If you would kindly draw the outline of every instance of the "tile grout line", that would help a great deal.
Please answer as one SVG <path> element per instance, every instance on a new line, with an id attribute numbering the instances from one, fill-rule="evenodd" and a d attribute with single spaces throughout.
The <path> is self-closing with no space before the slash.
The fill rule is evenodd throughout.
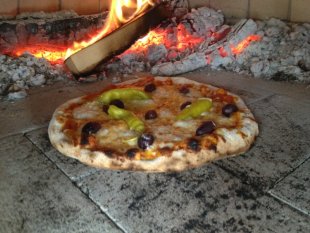
<path id="1" fill-rule="evenodd" d="M 26 134 L 27 133 L 23 133 L 22 136 L 30 142 L 40 153 L 41 154 L 43 154 L 45 158 L 47 158 L 64 176 L 68 178 L 72 185 L 74 185 L 85 197 L 87 199 L 96 206 L 105 217 L 113 223 L 115 227 L 125 233 L 127 232 L 120 226 L 105 212 L 103 210 L 99 205 L 84 192 L 81 190 L 76 181 L 72 181 L 68 175 L 54 162 L 36 145 L 34 143 Z"/>
<path id="2" fill-rule="evenodd" d="M 291 205 L 291 203 L 284 199 L 272 193 L 271 194 L 268 190 L 267 194 L 274 199 L 284 204 L 290 208 L 303 214 L 307 216 L 310 216 L 310 213 L 307 212 L 293 205 Z"/>
<path id="3" fill-rule="evenodd" d="M 258 98 L 252 101 L 250 101 L 246 104 L 248 105 L 251 105 L 263 100 L 270 98 L 277 95 L 278 94 L 274 93 L 272 94 L 271 94 L 264 96 Z"/>
<path id="4" fill-rule="evenodd" d="M 307 162 L 310 161 L 310 156 L 307 157 L 309 158 L 307 158 L 302 162 L 294 168 L 284 176 L 282 177 L 274 183 L 274 184 L 267 192 L 268 195 L 282 203 L 283 203 L 289 207 L 308 216 L 310 215 L 310 211 L 309 213 L 299 208 L 288 201 L 286 199 L 282 198 L 274 193 L 271 192 L 279 183 L 290 175 L 294 172 L 300 167 Z"/>
<path id="5" fill-rule="evenodd" d="M 33 128 L 25 129 L 19 132 L 12 132 L 14 133 L 4 135 L 0 135 L 0 140 L 5 139 L 5 138 L 14 136 L 19 135 L 24 135 L 33 131 L 45 128 L 48 126 L 48 123 L 43 124 L 45 125 L 34 126 Z"/>
<path id="6" fill-rule="evenodd" d="M 267 196 L 268 196 L 286 205 L 290 208 L 296 211 L 306 215 L 309 216 L 310 214 L 302 210 L 297 207 L 292 205 L 287 201 L 270 192 L 271 190 L 275 185 L 271 186 L 273 187 L 265 191 L 263 190 L 258 190 L 252 183 L 248 183 L 243 180 L 235 173 L 230 170 L 225 168 L 225 167 L 220 165 L 216 163 L 212 163 L 224 171 L 231 175 L 237 179 L 242 183 L 240 184 L 246 185 L 252 188 L 254 192 L 258 192 L 258 196 L 253 199 L 261 204 L 258 199 L 259 197 L 264 195 Z M 310 157 L 308 158 L 294 169 L 295 170 L 305 162 L 309 160 L 310 160 Z M 289 174 L 291 174 L 290 172 Z"/>
<path id="7" fill-rule="evenodd" d="M 81 180 L 86 178 L 92 175 L 96 174 L 100 172 L 100 170 L 94 170 L 96 171 L 91 171 L 83 175 L 78 176 L 71 181 L 76 182 L 82 181 Z"/>
<path id="8" fill-rule="evenodd" d="M 276 181 L 272 187 L 268 190 L 268 193 L 278 184 L 283 180 L 293 173 L 294 172 L 305 163 L 309 161 L 310 161 L 310 154 L 307 158 L 295 167 L 291 169 L 288 173 Z"/>

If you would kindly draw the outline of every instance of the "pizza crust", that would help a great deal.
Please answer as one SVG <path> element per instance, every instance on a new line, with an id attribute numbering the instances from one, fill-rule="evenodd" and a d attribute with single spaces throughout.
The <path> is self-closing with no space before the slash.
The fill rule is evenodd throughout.
<path id="1" fill-rule="evenodd" d="M 215 131 L 219 136 L 216 150 L 203 148 L 198 152 L 186 150 L 176 150 L 172 152 L 171 156 L 161 156 L 152 160 L 136 160 L 130 159 L 125 156 L 120 159 L 111 157 L 102 151 L 93 151 L 83 148 L 79 145 L 74 146 L 71 141 L 62 131 L 63 123 L 58 119 L 70 105 L 84 102 L 83 97 L 76 98 L 67 102 L 56 109 L 50 122 L 48 130 L 49 137 L 52 144 L 55 148 L 63 154 L 78 160 L 85 164 L 93 167 L 102 168 L 122 170 L 149 171 L 150 172 L 171 172 L 180 171 L 201 166 L 208 162 L 237 155 L 246 152 L 254 141 L 259 132 L 258 127 L 253 115 L 244 103 L 240 97 L 228 92 L 229 95 L 236 97 L 236 104 L 239 109 L 243 109 L 240 117 L 241 125 L 240 129 L 230 129 L 220 128 Z M 171 79 L 174 83 L 180 84 L 203 85 L 215 90 L 217 88 L 206 84 L 200 83 L 180 77 L 175 77 Z M 134 84 L 141 79 L 126 81 L 125 84 Z M 155 77 L 154 80 L 166 80 L 170 79 L 165 77 Z"/>

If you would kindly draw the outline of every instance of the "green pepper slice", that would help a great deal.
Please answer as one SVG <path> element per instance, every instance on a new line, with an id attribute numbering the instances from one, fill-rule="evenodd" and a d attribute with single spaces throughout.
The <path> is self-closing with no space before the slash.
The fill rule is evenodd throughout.
<path id="1" fill-rule="evenodd" d="M 150 96 L 146 93 L 143 91 L 138 90 L 131 88 L 121 88 L 117 89 L 114 89 L 107 91 L 103 93 L 98 97 L 98 101 L 103 104 L 109 104 L 112 100 L 116 100 L 117 99 L 125 101 L 128 100 L 143 100 L 150 99 Z"/>
<path id="2" fill-rule="evenodd" d="M 192 118 L 196 118 L 200 116 L 202 113 L 207 111 L 211 109 L 212 105 L 212 101 L 208 99 L 201 99 L 194 102 L 188 107 L 182 110 L 182 111 L 176 118 L 176 120 L 184 120 Z"/>
<path id="3" fill-rule="evenodd" d="M 128 126 L 130 130 L 133 130 L 139 133 L 141 133 L 144 131 L 145 125 L 144 127 L 144 122 L 141 120 L 139 118 L 129 111 L 124 109 L 119 108 L 114 105 L 110 105 L 108 110 L 108 114 L 111 118 L 120 120 L 124 120 Z"/>

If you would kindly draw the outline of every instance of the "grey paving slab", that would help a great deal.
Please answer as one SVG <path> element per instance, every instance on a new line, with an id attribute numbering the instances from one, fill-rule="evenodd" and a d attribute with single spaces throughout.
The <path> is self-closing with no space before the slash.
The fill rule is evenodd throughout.
<path id="1" fill-rule="evenodd" d="M 112 81 L 110 80 L 101 80 L 103 81 L 98 81 L 90 83 L 80 83 L 77 88 L 85 94 L 90 94 L 94 93 L 99 92 L 105 88 L 107 86 L 112 84 Z"/>
<path id="2" fill-rule="evenodd" d="M 100 209 L 75 186 L 70 181 L 60 170 L 34 147 L 30 141 L 21 135 L 17 135 L 0 140 L 1 145 L 0 150 L 0 171 L 1 175 L 0 180 L 0 233 L 22 232 L 25 233 L 32 232 L 81 232 L 121 232 L 107 216 L 102 213 Z"/>
<path id="3" fill-rule="evenodd" d="M 256 200 L 257 196 L 249 187 L 244 185 L 237 179 L 212 163 L 201 168 L 175 174 L 149 174 L 140 172 L 110 171 L 105 170 L 87 177 L 78 182 L 79 186 L 119 225 L 127 232 L 308 232 L 310 228 L 305 216 L 284 206 L 279 206 L 276 202 L 273 209 L 267 208 Z"/>
<path id="4" fill-rule="evenodd" d="M 279 112 L 272 102 L 272 97 L 256 102 L 250 106 L 259 124 L 260 132 L 253 147 L 248 152 L 243 155 L 221 161 L 215 163 L 230 171 L 246 182 L 256 185 L 258 189 L 267 189 L 273 186 L 275 182 L 285 176 L 309 157 L 310 153 L 310 146 L 306 131 L 301 127 L 286 119 L 287 118 L 283 112 Z"/>
<path id="5" fill-rule="evenodd" d="M 50 159 L 57 165 L 57 167 L 61 169 L 71 180 L 75 181 L 83 177 L 98 171 L 99 170 L 85 165 L 81 163 L 76 160 L 63 155 L 60 153 L 55 149 L 54 149 L 49 140 L 47 129 L 45 127 L 43 128 L 26 133 L 26 137 L 30 140 Z"/>
<path id="6" fill-rule="evenodd" d="M 44 92 L 39 92 L 29 96 L 25 99 L 14 102 L 0 102 L 0 109 L 1 112 L 0 117 L 0 138 L 9 135 L 27 131 L 28 130 L 41 127 L 48 124 L 55 109 L 61 104 L 70 99 L 84 94 L 75 87 L 65 87 L 67 88 L 54 89 Z"/>
<path id="7" fill-rule="evenodd" d="M 276 185 L 274 188 L 269 191 L 269 193 L 280 200 L 285 202 L 297 209 L 305 213 L 306 214 L 310 215 L 310 160 L 308 160 L 292 173 L 290 174 Z"/>
<path id="8" fill-rule="evenodd" d="M 225 87 L 230 88 L 246 90 L 252 91 L 255 90 L 260 90 L 263 92 L 268 92 L 271 94 L 278 94 L 288 96 L 293 98 L 302 99 L 306 99 L 310 102 L 310 86 L 304 84 L 266 80 L 259 78 L 255 78 L 251 76 L 242 74 L 234 73 L 227 71 L 214 71 L 207 69 L 200 70 L 182 75 L 183 76 L 193 78 L 203 79 L 211 84 Z"/>
<path id="9" fill-rule="evenodd" d="M 305 98 L 300 98 L 298 99 L 280 95 L 275 95 L 270 98 L 270 101 L 274 107 L 278 110 L 279 113 L 289 121 L 299 126 L 304 130 L 308 132 L 309 142 L 310 140 L 310 97 L 309 99 Z M 310 93 L 310 88 L 309 91 Z"/>
<path id="10" fill-rule="evenodd" d="M 87 94 L 91 93 L 98 92 L 102 91 L 106 86 L 117 83 L 126 81 L 132 79 L 151 76 L 149 75 L 151 74 L 143 73 L 136 73 L 138 74 L 122 76 L 118 74 L 115 74 L 114 79 L 112 78 L 107 79 L 94 82 L 89 82 L 91 83 L 85 82 L 80 82 L 77 88 Z"/>
<path id="11" fill-rule="evenodd" d="M 275 94 L 265 89 L 260 88 L 260 86 L 255 80 L 243 77 L 242 75 L 232 74 L 233 73 L 228 74 L 227 72 L 216 72 L 206 71 L 204 72 L 196 72 L 183 75 L 185 77 L 201 82 L 213 85 L 217 87 L 223 88 L 238 95 L 248 104 L 271 95 Z"/>

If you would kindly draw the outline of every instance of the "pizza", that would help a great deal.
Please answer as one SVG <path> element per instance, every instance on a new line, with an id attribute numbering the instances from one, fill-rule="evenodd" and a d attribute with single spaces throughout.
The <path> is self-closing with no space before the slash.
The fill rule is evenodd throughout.
<path id="1" fill-rule="evenodd" d="M 258 134 L 258 125 L 250 111 L 240 97 L 223 89 L 219 88 L 180 77 L 148 77 L 128 81 L 107 87 L 99 93 L 76 98 L 65 103 L 56 109 L 48 128 L 49 137 L 53 146 L 64 155 L 77 159 L 83 163 L 94 167 L 111 169 L 132 170 L 139 170 L 157 172 L 179 171 L 200 166 L 208 162 L 244 153 L 248 150 Z"/>

